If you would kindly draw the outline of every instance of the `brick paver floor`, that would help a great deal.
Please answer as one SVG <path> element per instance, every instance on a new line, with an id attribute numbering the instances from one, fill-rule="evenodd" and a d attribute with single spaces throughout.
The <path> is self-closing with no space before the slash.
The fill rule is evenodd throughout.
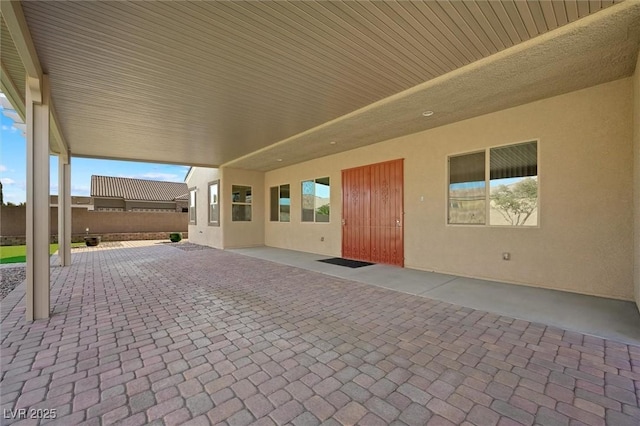
<path id="1" fill-rule="evenodd" d="M 182 251 L 168 245 L 74 251 L 73 266 L 52 268 L 52 318 L 26 325 L 23 300 L 3 315 L 1 353 L 2 423 L 35 424 L 35 419 L 11 420 L 23 408 L 27 417 L 57 415 L 49 424 L 195 425 L 212 424 L 246 425 L 384 424 L 549 425 L 640 425 L 640 348 L 341 279 L 219 250 Z M 6 299 L 19 300 L 20 287 Z"/>

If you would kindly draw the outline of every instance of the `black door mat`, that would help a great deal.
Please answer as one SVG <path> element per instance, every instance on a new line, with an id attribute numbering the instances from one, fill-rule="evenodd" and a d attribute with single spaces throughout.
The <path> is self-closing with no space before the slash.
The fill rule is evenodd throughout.
<path id="1" fill-rule="evenodd" d="M 331 264 L 353 268 L 358 268 L 373 265 L 374 263 L 365 262 L 347 259 L 341 258 L 331 258 L 327 259 L 321 259 L 317 261 Z"/>

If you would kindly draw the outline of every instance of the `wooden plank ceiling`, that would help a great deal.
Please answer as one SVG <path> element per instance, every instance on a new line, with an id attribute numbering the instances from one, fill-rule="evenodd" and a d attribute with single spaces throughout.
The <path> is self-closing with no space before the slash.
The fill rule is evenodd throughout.
<path id="1" fill-rule="evenodd" d="M 341 139 L 331 150 L 343 150 L 380 140 L 372 136 L 378 132 L 359 134 L 356 126 L 336 128 L 333 135 L 314 131 L 348 119 L 343 116 L 486 58 L 613 6 L 615 1 L 505 1 L 398 2 L 320 1 L 238 2 L 137 2 L 25 2 L 21 3 L 43 68 L 50 75 L 52 91 L 62 129 L 74 155 L 143 160 L 214 166 L 224 164 L 266 170 L 327 154 L 328 136 Z M 427 128 L 431 125 L 408 126 L 389 109 L 377 119 L 376 127 L 393 130 L 391 136 Z"/>

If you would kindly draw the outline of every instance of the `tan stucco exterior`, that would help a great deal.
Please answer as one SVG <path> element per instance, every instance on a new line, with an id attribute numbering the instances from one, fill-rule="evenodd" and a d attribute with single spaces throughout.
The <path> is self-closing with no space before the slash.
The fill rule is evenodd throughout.
<path id="1" fill-rule="evenodd" d="M 219 179 L 221 174 L 219 169 L 203 168 L 192 168 L 188 177 L 187 181 L 189 188 L 195 187 L 198 189 L 196 195 L 197 214 L 195 225 L 189 224 L 189 241 L 197 244 L 206 245 L 217 248 L 223 248 L 223 226 L 210 226 L 208 223 L 208 184 Z M 221 192 L 221 204 L 224 199 Z"/>
<path id="2" fill-rule="evenodd" d="M 225 248 L 259 246 L 264 245 L 264 213 L 265 205 L 263 189 L 264 183 L 264 174 L 259 172 L 228 168 L 221 169 L 205 168 L 192 168 L 187 178 L 189 188 L 197 188 L 196 198 L 197 210 L 196 225 L 189 224 L 189 240 L 194 243 L 206 245 L 217 248 Z M 248 222 L 233 222 L 231 214 L 231 197 L 233 185 L 251 186 L 253 190 L 252 203 L 252 220 Z M 209 224 L 208 211 L 208 192 L 209 182 L 220 180 L 220 226 L 213 226 Z"/>
<path id="3" fill-rule="evenodd" d="M 265 245 L 337 256 L 341 253 L 341 169 L 399 158 L 405 158 L 405 267 L 509 282 L 629 300 L 633 300 L 632 217 L 632 107 L 632 79 L 628 78 L 609 83 L 365 147 L 265 173 L 265 194 L 272 185 L 292 184 L 291 215 L 291 223 L 265 222 Z M 535 139 L 539 141 L 540 227 L 525 229 L 446 225 L 447 155 Z M 300 223 L 300 181 L 323 176 L 331 177 L 331 222 L 327 224 Z M 502 260 L 502 252 L 511 252 L 511 261 Z"/>
<path id="4" fill-rule="evenodd" d="M 640 188 L 637 173 L 633 182 L 634 161 L 638 170 L 639 131 L 637 122 L 640 79 L 637 71 L 635 76 L 608 83 L 345 152 L 263 173 L 237 169 L 194 169 L 187 179 L 188 186 L 198 186 L 198 224 L 189 228 L 190 241 L 222 248 L 263 245 L 333 256 L 341 256 L 341 170 L 401 158 L 405 160 L 405 211 L 404 230 L 406 267 L 627 300 L 638 299 L 638 253 L 634 253 L 634 229 L 640 229 L 638 210 L 633 214 L 633 193 L 637 201 Z M 532 140 L 538 140 L 540 197 L 539 226 L 523 228 L 446 225 L 447 191 L 447 159 L 450 155 Z M 301 223 L 301 181 L 329 176 L 331 183 L 331 219 L 329 223 Z M 253 187 L 253 220 L 249 222 L 231 222 L 231 185 L 249 185 Z M 291 223 L 269 221 L 269 187 L 291 184 Z M 221 227 L 207 226 L 207 183 L 215 179 L 221 179 Z M 511 261 L 502 260 L 502 252 L 511 253 Z"/>
<path id="5" fill-rule="evenodd" d="M 634 287 L 635 301 L 640 310 L 640 54 L 636 64 L 635 72 L 633 78 L 633 143 L 634 147 L 633 154 L 634 169 L 633 173 L 634 211 L 634 250 L 633 254 L 634 258 Z"/>

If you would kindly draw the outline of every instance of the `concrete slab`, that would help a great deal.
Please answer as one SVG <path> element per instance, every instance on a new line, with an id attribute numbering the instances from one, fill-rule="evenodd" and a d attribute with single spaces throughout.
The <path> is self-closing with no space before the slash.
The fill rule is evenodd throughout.
<path id="1" fill-rule="evenodd" d="M 317 262 L 327 256 L 269 247 L 254 247 L 229 250 L 237 253 L 306 269 L 334 276 L 459 305 L 544 324 L 599 337 L 611 339 L 631 344 L 640 345 L 640 313 L 633 302 L 629 302 L 565 292 L 449 275 L 384 265 L 375 265 L 354 269 Z"/>
<path id="2" fill-rule="evenodd" d="M 457 278 L 440 287 L 420 293 L 420 295 L 460 305 L 554 326 L 591 335 L 633 344 L 640 344 L 640 315 L 634 303 L 630 302 L 539 288 L 467 278 Z"/>

